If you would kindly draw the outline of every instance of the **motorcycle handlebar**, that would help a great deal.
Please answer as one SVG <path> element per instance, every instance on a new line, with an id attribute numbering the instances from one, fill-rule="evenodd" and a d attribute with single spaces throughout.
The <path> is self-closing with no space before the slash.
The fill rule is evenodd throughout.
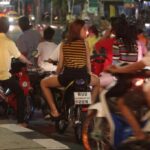
<path id="1" fill-rule="evenodd" d="M 57 65 L 58 63 L 58 61 L 55 61 L 51 59 L 47 59 L 49 60 L 44 60 L 44 62 L 47 62 L 53 64 L 53 65 Z"/>
<path id="2" fill-rule="evenodd" d="M 56 74 L 56 72 L 54 71 L 46 71 L 40 68 L 41 67 L 33 66 L 29 66 L 31 67 L 27 67 L 27 71 L 30 73 L 35 73 L 48 75 L 52 74 Z"/>

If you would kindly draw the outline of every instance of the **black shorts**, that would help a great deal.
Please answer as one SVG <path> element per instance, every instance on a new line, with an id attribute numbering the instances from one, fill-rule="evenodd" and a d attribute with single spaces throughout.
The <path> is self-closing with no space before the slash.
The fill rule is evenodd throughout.
<path id="1" fill-rule="evenodd" d="M 65 67 L 62 73 L 58 76 L 58 80 L 62 86 L 66 87 L 70 82 L 77 79 L 81 79 L 81 78 L 86 80 L 88 84 L 89 82 L 90 84 L 90 74 L 88 74 L 87 69 L 86 67 L 80 68 L 71 68 Z"/>
<path id="2" fill-rule="evenodd" d="M 107 98 L 112 97 L 121 97 L 125 95 L 131 87 L 132 85 L 133 84 L 129 81 L 125 79 L 119 79 L 116 84 L 116 85 L 111 88 L 106 94 L 106 96 Z"/>

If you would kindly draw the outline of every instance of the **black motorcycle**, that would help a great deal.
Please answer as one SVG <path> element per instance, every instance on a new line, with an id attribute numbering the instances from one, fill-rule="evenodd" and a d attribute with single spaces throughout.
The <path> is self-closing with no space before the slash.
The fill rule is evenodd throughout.
<path id="1" fill-rule="evenodd" d="M 86 80 L 82 79 L 78 79 L 69 83 L 69 84 L 63 91 L 60 89 L 52 89 L 53 96 L 54 96 L 57 108 L 62 116 L 60 120 L 56 121 L 55 126 L 58 133 L 64 133 L 69 123 L 70 123 L 73 125 L 76 139 L 80 144 L 82 141 L 82 125 L 86 116 L 87 111 L 87 107 L 91 104 L 91 95 L 90 88 L 88 85 Z"/>

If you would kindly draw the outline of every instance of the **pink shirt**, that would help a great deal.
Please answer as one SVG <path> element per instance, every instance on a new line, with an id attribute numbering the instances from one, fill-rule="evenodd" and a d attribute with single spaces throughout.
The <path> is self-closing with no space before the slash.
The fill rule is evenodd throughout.
<path id="1" fill-rule="evenodd" d="M 140 61 L 147 52 L 147 48 L 145 44 L 143 42 L 137 41 L 138 51 L 138 61 Z"/>

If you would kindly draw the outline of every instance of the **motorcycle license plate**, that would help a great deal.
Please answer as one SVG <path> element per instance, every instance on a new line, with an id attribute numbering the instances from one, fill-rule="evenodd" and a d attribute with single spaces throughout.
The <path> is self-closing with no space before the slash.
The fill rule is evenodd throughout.
<path id="1" fill-rule="evenodd" d="M 91 104 L 91 93 L 89 92 L 74 92 L 74 97 L 75 103 L 76 105 L 80 105 Z"/>

